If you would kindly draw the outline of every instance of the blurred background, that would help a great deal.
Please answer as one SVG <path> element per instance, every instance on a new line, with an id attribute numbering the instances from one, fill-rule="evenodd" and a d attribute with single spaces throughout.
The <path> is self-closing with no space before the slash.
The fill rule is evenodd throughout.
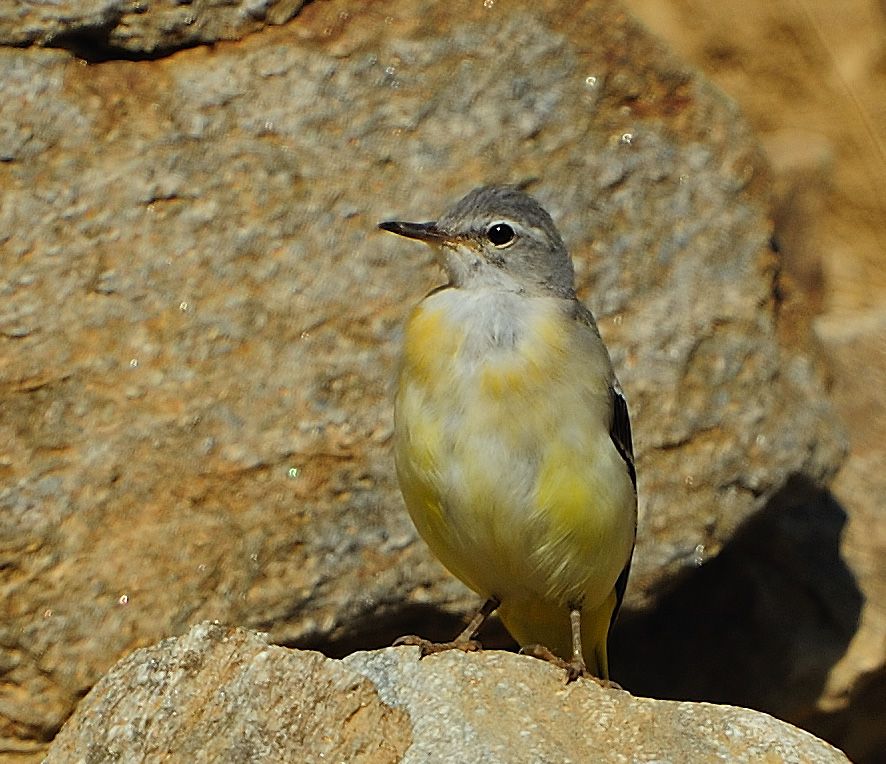
<path id="1" fill-rule="evenodd" d="M 869 0 L 793 0 L 704 3 L 694 0 L 626 0 L 626 6 L 655 34 L 665 40 L 677 54 L 700 69 L 739 105 L 760 139 L 775 172 L 774 201 L 775 230 L 788 268 L 830 366 L 832 399 L 849 431 L 850 452 L 832 487 L 836 500 L 848 509 L 849 519 L 842 543 L 869 602 L 880 603 L 870 607 L 846 655 L 831 674 L 828 687 L 834 706 L 850 695 L 848 676 L 858 671 L 865 677 L 857 689 L 850 722 L 817 718 L 821 734 L 840 741 L 851 756 L 870 761 L 886 761 L 885 709 L 886 677 L 877 666 L 886 652 L 886 522 L 886 180 L 886 4 Z"/>

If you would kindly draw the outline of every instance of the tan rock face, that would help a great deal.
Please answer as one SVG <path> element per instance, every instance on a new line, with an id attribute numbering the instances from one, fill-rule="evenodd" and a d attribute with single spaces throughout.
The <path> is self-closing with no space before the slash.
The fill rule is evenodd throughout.
<path id="1" fill-rule="evenodd" d="M 847 516 L 838 549 L 864 600 L 859 625 L 848 649 L 829 674 L 816 705 L 790 717 L 793 721 L 841 743 L 855 761 L 881 761 L 886 744 L 886 607 L 886 525 L 883 512 L 886 493 L 886 289 L 886 97 L 886 17 L 883 4 L 875 0 L 780 2 L 753 0 L 739 4 L 684 0 L 628 0 L 627 6 L 683 58 L 699 68 L 738 103 L 763 144 L 775 170 L 773 216 L 786 270 L 803 288 L 805 305 L 816 310 L 815 327 L 828 358 L 834 404 L 850 437 L 850 454 L 833 487 L 834 497 Z M 828 589 L 820 584 L 810 594 Z"/>
<path id="2" fill-rule="evenodd" d="M 407 711 L 384 703 L 369 680 L 320 654 L 268 646 L 263 637 L 244 630 L 229 630 L 204 622 L 186 635 L 134 653 L 120 667 L 122 673 L 105 675 L 90 702 L 81 705 L 80 723 L 72 719 L 46 758 L 50 762 L 122 760 L 127 761 L 318 761 L 397 762 L 412 742 Z"/>
<path id="3" fill-rule="evenodd" d="M 208 618 L 269 630 L 274 641 L 339 651 L 382 644 L 404 631 L 445 632 L 475 600 L 446 574 L 417 539 L 396 492 L 390 450 L 390 393 L 401 323 L 408 308 L 441 279 L 430 258 L 374 233 L 375 222 L 393 215 L 420 220 L 480 182 L 525 182 L 552 213 L 574 255 L 583 297 L 597 315 L 631 405 L 641 494 L 641 526 L 620 656 L 627 687 L 641 691 L 673 672 L 687 677 L 699 644 L 686 639 L 664 660 L 647 646 L 664 613 L 683 613 L 672 630 L 721 645 L 730 626 L 708 611 L 711 635 L 693 632 L 699 605 L 717 602 L 718 585 L 668 611 L 661 592 L 681 582 L 723 548 L 739 549 L 736 584 L 773 526 L 748 521 L 787 504 L 798 513 L 838 467 L 845 443 L 824 395 L 823 371 L 782 296 L 776 256 L 770 251 L 766 168 L 736 108 L 671 58 L 610 3 L 587 2 L 564 14 L 560 4 L 407 3 L 360 8 L 330 2 L 312 4 L 291 24 L 233 43 L 148 61 L 83 65 L 61 50 L 0 49 L 0 258 L 0 475 L 3 617 L 0 621 L 0 734 L 7 751 L 38 748 L 51 738 L 83 693 L 122 655 Z M 785 691 L 817 686 L 850 637 L 859 611 L 840 559 L 825 556 L 828 567 L 778 566 L 762 579 L 795 594 L 814 573 L 840 583 L 824 593 L 825 612 L 756 597 L 752 588 L 731 612 L 739 619 L 752 609 L 771 631 L 771 612 L 803 612 L 807 651 L 792 642 L 778 656 L 811 655 L 799 671 L 784 669 Z M 711 672 L 740 677 L 758 656 L 740 645 L 712 659 Z M 840 530 L 827 515 L 810 545 L 828 551 Z M 788 527 L 771 556 L 795 546 L 796 529 Z"/>
<path id="4" fill-rule="evenodd" d="M 695 761 L 832 763 L 849 761 L 840 752 L 803 731 L 758 712 L 724 706 L 649 700 L 616 690 L 605 690 L 585 679 L 565 686 L 562 671 L 537 659 L 498 652 L 467 654 L 453 651 L 418 661 L 418 648 L 395 648 L 354 654 L 339 662 L 318 654 L 269 646 L 258 634 L 201 623 L 184 636 L 133 653 L 104 677 L 84 700 L 49 749 L 47 764 L 84 760 L 219 761 L 493 762 L 596 761 Z"/>

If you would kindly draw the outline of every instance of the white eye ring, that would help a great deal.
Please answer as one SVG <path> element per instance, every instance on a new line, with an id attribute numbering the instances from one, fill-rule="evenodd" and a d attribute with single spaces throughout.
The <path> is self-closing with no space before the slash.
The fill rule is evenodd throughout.
<path id="1" fill-rule="evenodd" d="M 513 227 L 504 221 L 494 223 L 487 228 L 486 235 L 488 240 L 497 248 L 503 249 L 509 246 L 516 240 L 517 236 Z"/>

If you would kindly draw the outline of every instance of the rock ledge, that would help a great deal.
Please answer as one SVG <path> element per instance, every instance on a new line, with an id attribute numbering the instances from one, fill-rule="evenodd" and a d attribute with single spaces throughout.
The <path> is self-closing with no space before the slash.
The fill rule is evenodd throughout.
<path id="1" fill-rule="evenodd" d="M 639 698 L 583 680 L 566 687 L 558 669 L 532 658 L 496 651 L 475 654 L 445 653 L 419 661 L 416 648 L 389 648 L 333 660 L 315 652 L 292 650 L 268 644 L 265 635 L 204 622 L 183 635 L 134 652 L 117 664 L 83 700 L 50 749 L 46 762 L 101 761 L 309 761 L 390 762 L 469 761 L 502 762 L 580 761 L 619 762 L 633 761 L 846 762 L 846 756 L 812 735 L 762 713 L 734 707 Z"/>

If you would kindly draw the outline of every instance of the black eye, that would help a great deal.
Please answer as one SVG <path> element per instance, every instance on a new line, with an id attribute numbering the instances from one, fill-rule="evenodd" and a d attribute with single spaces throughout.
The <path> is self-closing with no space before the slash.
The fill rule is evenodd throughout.
<path id="1" fill-rule="evenodd" d="M 511 226 L 505 223 L 495 223 L 488 228 L 487 233 L 487 237 L 491 243 L 497 247 L 503 247 L 508 245 L 514 240 L 516 236 L 515 232 Z"/>

